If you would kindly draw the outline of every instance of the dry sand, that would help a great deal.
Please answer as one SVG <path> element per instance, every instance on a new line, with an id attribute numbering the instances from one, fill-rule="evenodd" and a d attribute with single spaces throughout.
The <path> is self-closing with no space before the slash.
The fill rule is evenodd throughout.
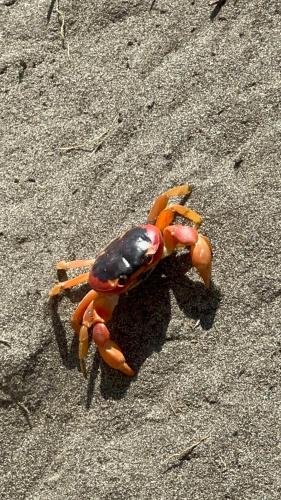
<path id="1" fill-rule="evenodd" d="M 280 114 L 280 3 L 276 0 L 223 0 L 218 8 L 204 0 L 119 1 L 115 0 L 60 0 L 58 18 L 56 2 L 48 0 L 1 0 L 0 82 L 1 88 L 1 325 L 0 342 L 1 366 L 1 499 L 98 499 L 219 499 L 268 500 L 281 498 L 280 418 L 280 370 L 281 354 L 280 329 Z M 90 376 L 85 382 L 77 368 L 76 345 L 68 319 L 86 288 L 63 295 L 58 302 L 49 303 L 47 294 L 55 279 L 54 263 L 62 259 L 93 257 L 110 239 L 134 224 L 144 222 L 153 199 L 165 189 L 188 181 L 194 186 L 189 205 L 204 215 L 204 228 L 214 244 L 213 288 L 207 292 L 193 271 L 184 276 L 185 264 L 181 258 L 163 262 L 147 282 L 122 300 L 111 327 L 138 374 L 132 381 L 104 366 L 92 349 L 88 361 Z M 209 437 L 192 450 L 188 447 L 205 437 Z M 72 144 L 80 148 L 61 150 Z"/>

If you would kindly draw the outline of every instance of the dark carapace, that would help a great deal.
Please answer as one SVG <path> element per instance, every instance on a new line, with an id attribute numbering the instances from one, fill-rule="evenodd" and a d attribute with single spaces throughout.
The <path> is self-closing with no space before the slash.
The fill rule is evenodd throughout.
<path id="1" fill-rule="evenodd" d="M 91 288 L 104 293 L 113 293 L 124 292 L 124 288 L 130 289 L 137 284 L 141 279 L 142 275 L 155 266 L 161 257 L 163 248 L 163 241 L 161 233 L 154 225 L 139 225 L 129 230 L 122 236 L 112 241 L 97 258 L 90 271 L 89 282 Z"/>

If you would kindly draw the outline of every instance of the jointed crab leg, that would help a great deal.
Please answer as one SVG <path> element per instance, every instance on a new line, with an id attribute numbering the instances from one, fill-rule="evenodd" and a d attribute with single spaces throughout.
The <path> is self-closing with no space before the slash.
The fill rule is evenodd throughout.
<path id="1" fill-rule="evenodd" d="M 61 270 L 75 269 L 83 267 L 89 267 L 94 264 L 95 260 L 93 259 L 89 259 L 87 260 L 76 260 L 67 262 L 65 261 L 60 261 L 60 262 L 56 264 L 56 269 Z"/>
<path id="2" fill-rule="evenodd" d="M 181 196 L 190 195 L 192 188 L 188 185 L 180 185 L 182 186 L 177 186 L 163 193 L 163 194 L 156 198 L 150 211 L 148 215 L 147 222 L 149 224 L 155 224 L 158 216 L 166 207 L 170 198 L 176 196 Z"/>
<path id="3" fill-rule="evenodd" d="M 84 313 L 83 317 L 82 324 L 79 331 L 79 357 L 81 370 L 85 378 L 87 377 L 87 373 L 84 359 L 87 356 L 89 344 L 89 334 L 88 329 L 92 326 L 93 322 L 93 315 L 94 301 L 91 301 Z"/>
<path id="4" fill-rule="evenodd" d="M 89 334 L 89 330 L 93 325 L 92 338 L 93 342 L 97 345 L 100 354 L 102 358 L 109 366 L 122 372 L 129 376 L 133 376 L 134 372 L 126 362 L 125 358 L 120 348 L 115 342 L 110 339 L 110 332 L 105 324 L 112 316 L 113 311 L 118 302 L 118 296 L 113 294 L 109 296 L 103 295 L 91 290 L 79 304 L 72 317 L 72 325 L 79 337 L 79 357 L 81 370 L 84 376 L 87 376 L 86 371 L 85 360 L 88 350 Z"/>
<path id="5" fill-rule="evenodd" d="M 178 204 L 172 204 L 162 211 L 157 218 L 155 226 L 156 225 L 162 232 L 165 227 L 171 225 L 176 215 L 180 215 L 185 218 L 195 223 L 198 228 L 202 223 L 202 219 L 200 215 L 196 212 L 188 208 Z"/>
<path id="6" fill-rule="evenodd" d="M 129 376 L 134 376 L 134 372 L 127 363 L 123 354 L 119 346 L 115 342 L 110 339 L 110 333 L 104 322 L 111 318 L 114 309 L 118 302 L 118 296 L 114 295 L 109 296 L 99 296 L 94 303 L 94 321 L 93 334 L 92 338 L 96 345 L 103 360 L 111 367 L 120 371 Z"/>
<path id="7" fill-rule="evenodd" d="M 49 296 L 54 296 L 58 294 L 62 291 L 87 281 L 89 276 L 89 272 L 87 272 L 71 279 L 61 282 L 57 283 L 49 292 Z M 76 260 L 67 262 L 65 261 L 61 261 L 55 265 L 58 270 L 78 269 L 76 268 L 89 267 L 96 261 L 93 259 L 82 260 Z"/>
<path id="8" fill-rule="evenodd" d="M 80 302 L 77 307 L 72 316 L 71 321 L 73 329 L 78 333 L 79 333 L 79 329 L 83 319 L 84 314 L 87 309 L 89 305 L 98 295 L 96 291 L 92 290 L 90 290 L 84 297 Z"/>
<path id="9" fill-rule="evenodd" d="M 49 292 L 49 296 L 54 296 L 58 294 L 63 290 L 67 289 L 82 283 L 88 281 L 89 273 L 90 272 L 88 272 L 73 278 L 66 281 L 57 283 Z"/>

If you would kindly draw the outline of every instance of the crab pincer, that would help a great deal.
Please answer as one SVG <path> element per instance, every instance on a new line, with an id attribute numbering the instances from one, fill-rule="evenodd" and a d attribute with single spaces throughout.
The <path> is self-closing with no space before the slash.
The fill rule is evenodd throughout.
<path id="1" fill-rule="evenodd" d="M 101 323 L 97 323 L 93 329 L 93 340 L 96 344 L 99 352 L 103 360 L 112 368 L 120 371 L 129 376 L 133 376 L 134 372 L 127 363 L 123 354 L 120 348 L 114 341 L 110 340 L 110 335 L 108 330 L 105 324 Z"/>

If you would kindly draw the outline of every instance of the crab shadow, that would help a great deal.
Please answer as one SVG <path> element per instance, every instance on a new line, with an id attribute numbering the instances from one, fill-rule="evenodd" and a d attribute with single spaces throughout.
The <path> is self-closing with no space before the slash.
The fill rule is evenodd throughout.
<path id="1" fill-rule="evenodd" d="M 108 324 L 112 337 L 120 346 L 129 364 L 136 372 L 136 376 L 132 378 L 125 376 L 121 373 L 111 369 L 101 361 L 97 352 L 89 370 L 86 399 L 86 407 L 91 408 L 98 372 L 100 369 L 100 392 L 105 399 L 122 399 L 132 382 L 137 376 L 142 365 L 152 354 L 161 350 L 165 341 L 188 340 L 189 334 L 188 329 L 184 332 L 174 332 L 168 339 L 166 334 L 171 318 L 171 305 L 170 292 L 174 296 L 179 307 L 187 318 L 192 319 L 199 324 L 203 330 L 209 330 L 212 326 L 221 298 L 219 290 L 212 285 L 210 289 L 206 289 L 200 282 L 194 282 L 185 274 L 191 267 L 185 253 L 179 256 L 173 255 L 161 262 L 147 280 L 142 283 L 128 294 L 120 297 L 118 306 L 115 310 L 112 319 Z M 77 360 L 78 343 L 75 334 L 69 349 L 67 339 L 69 335 L 60 319 L 58 311 L 59 300 L 52 300 L 51 307 L 53 326 L 58 347 L 63 364 L 69 369 L 79 367 Z M 78 290 L 69 292 L 66 294 L 73 303 L 79 302 L 85 294 L 88 288 L 84 286 Z"/>
<path id="2" fill-rule="evenodd" d="M 66 290 L 63 295 L 50 297 L 48 305 L 48 309 L 51 320 L 56 342 L 63 365 L 70 370 L 76 369 L 80 370 L 79 361 L 77 357 L 78 347 L 79 344 L 77 335 L 73 335 L 69 321 L 66 329 L 59 312 L 60 304 L 65 298 L 69 299 L 73 305 L 73 310 L 82 299 L 88 291 L 88 286 L 83 284 L 79 289 L 70 291 Z M 66 279 L 66 273 L 58 273 L 59 278 Z M 69 343 L 69 332 L 71 329 L 71 340 Z"/>

